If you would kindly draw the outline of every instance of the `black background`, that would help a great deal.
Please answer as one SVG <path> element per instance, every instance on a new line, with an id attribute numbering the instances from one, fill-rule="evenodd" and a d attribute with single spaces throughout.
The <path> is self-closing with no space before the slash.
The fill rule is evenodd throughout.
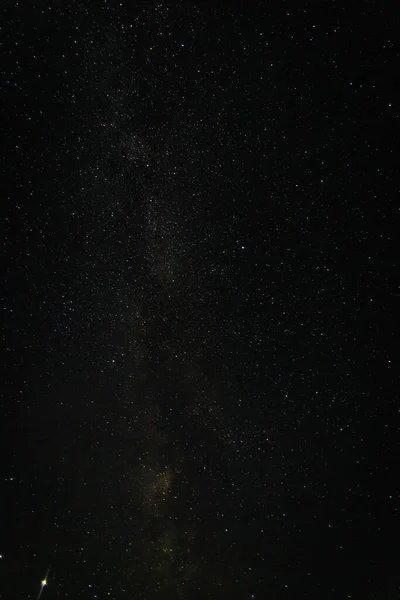
<path id="1" fill-rule="evenodd" d="M 399 290 L 398 261 L 394 243 L 398 214 L 396 133 L 398 69 L 394 17 L 384 2 L 317 3 L 83 2 L 2 2 L 2 183 L 4 348 L 1 428 L 0 598 L 37 598 L 45 572 L 49 572 L 42 598 L 320 598 L 399 598 L 398 553 L 395 537 L 398 504 L 398 348 L 395 326 Z"/>

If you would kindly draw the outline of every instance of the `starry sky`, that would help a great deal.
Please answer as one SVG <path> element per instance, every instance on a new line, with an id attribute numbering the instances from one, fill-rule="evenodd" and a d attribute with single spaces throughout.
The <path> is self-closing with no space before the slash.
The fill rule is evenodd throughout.
<path id="1" fill-rule="evenodd" d="M 395 90 L 399 83 L 394 16 L 385 2 L 208 2 L 30 0 L 1 3 L 1 165 L 3 342 L 1 432 L 0 598 L 169 600 L 399 598 L 399 555 L 394 534 L 398 512 L 398 390 L 399 354 L 395 326 L 399 292 L 399 265 L 394 243 L 398 214 L 398 156 L 395 143 L 399 114 Z"/>

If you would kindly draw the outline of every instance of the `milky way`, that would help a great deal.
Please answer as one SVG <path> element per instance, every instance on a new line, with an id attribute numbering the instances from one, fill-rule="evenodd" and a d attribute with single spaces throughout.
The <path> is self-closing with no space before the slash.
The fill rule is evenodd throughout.
<path id="1" fill-rule="evenodd" d="M 122 481 L 124 490 L 113 504 L 116 514 L 134 511 L 124 535 L 127 548 L 123 569 L 126 585 L 150 585 L 150 589 L 183 594 L 185 586 L 196 585 L 198 579 L 213 581 L 212 570 L 199 549 L 204 525 L 201 513 L 205 501 L 197 489 L 199 485 L 211 486 L 222 459 L 232 463 L 247 434 L 222 407 L 229 393 L 223 372 L 210 373 L 210 348 L 218 348 L 215 318 L 209 308 L 217 302 L 211 285 L 218 269 L 208 261 L 210 246 L 217 256 L 223 251 L 219 241 L 209 233 L 213 227 L 213 199 L 206 196 L 212 185 L 216 195 L 224 181 L 223 162 L 229 154 L 229 139 L 219 124 L 220 116 L 214 105 L 226 108 L 227 89 L 233 85 L 228 78 L 207 101 L 211 73 L 193 74 L 192 93 L 205 96 L 193 111 L 188 80 L 171 87 L 168 68 L 154 62 L 149 48 L 141 60 L 131 60 L 136 49 L 119 42 L 120 33 L 110 28 L 105 31 L 101 42 L 93 31 L 95 50 L 88 52 L 78 79 L 79 97 L 85 99 L 86 113 L 81 114 L 82 104 L 71 94 L 71 114 L 83 120 L 73 133 L 77 136 L 76 166 L 68 180 L 61 178 L 59 191 L 66 200 L 70 230 L 76 234 L 71 243 L 80 245 L 81 255 L 75 267 L 81 295 L 76 301 L 87 306 L 86 315 L 98 321 L 92 326 L 104 328 L 103 349 L 108 358 L 109 376 L 122 380 L 118 367 L 124 366 L 127 380 L 114 407 L 125 436 L 132 441 L 132 462 L 127 463 L 125 455 L 115 449 L 109 462 L 109 479 L 99 494 L 113 498 Z M 160 23 L 150 23 L 148 36 L 161 36 Z M 71 213 L 71 194 L 76 208 Z"/>

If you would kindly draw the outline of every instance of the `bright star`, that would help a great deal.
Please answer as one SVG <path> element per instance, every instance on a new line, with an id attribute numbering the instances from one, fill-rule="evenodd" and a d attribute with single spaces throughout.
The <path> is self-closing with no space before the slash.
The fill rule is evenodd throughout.
<path id="1" fill-rule="evenodd" d="M 47 578 L 49 573 L 50 567 L 49 568 L 46 573 L 45 577 L 41 582 L 41 587 L 39 593 L 37 597 L 37 600 L 40 600 L 44 587 L 47 585 Z"/>

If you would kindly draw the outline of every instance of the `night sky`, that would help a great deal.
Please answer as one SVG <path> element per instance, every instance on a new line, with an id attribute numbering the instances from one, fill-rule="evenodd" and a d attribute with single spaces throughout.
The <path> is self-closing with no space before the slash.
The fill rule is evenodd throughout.
<path id="1" fill-rule="evenodd" d="M 220 2 L 7 1 L 1 0 L 1 164 L 3 345 L 2 362 L 0 524 L 0 598 L 176 600 L 399 599 L 400 555 L 394 530 L 398 524 L 399 344 L 395 326 L 400 294 L 399 259 L 394 247 L 399 213 L 397 133 L 399 68 L 395 19 L 386 2 Z"/>

